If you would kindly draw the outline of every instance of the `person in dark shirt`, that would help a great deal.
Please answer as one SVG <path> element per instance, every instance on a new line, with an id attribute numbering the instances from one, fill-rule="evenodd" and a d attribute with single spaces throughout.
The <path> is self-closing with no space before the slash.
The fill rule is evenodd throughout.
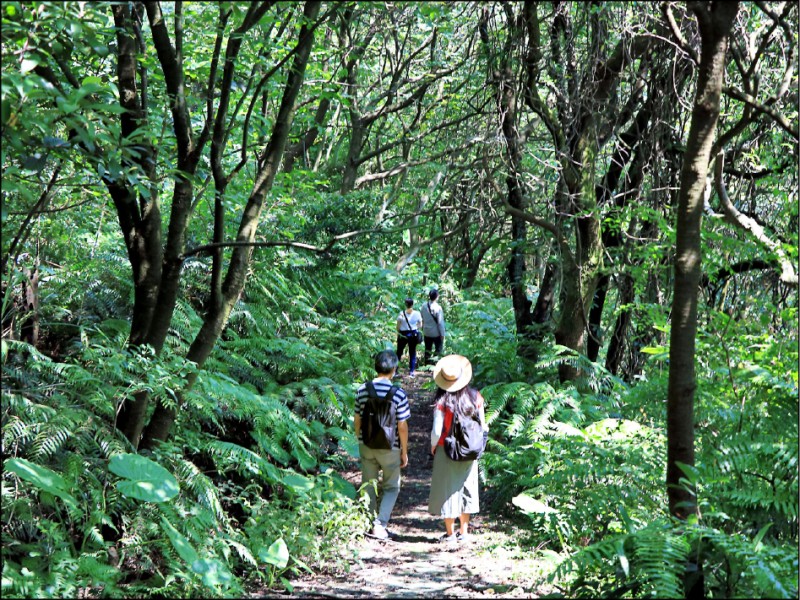
<path id="1" fill-rule="evenodd" d="M 420 311 L 422 317 L 424 340 L 424 346 L 423 363 L 426 365 L 431 364 L 430 356 L 432 348 L 435 348 L 436 356 L 441 356 L 446 333 L 444 317 L 442 308 L 437 301 L 439 294 L 437 289 L 431 289 L 429 293 L 429 300 L 421 306 Z"/>

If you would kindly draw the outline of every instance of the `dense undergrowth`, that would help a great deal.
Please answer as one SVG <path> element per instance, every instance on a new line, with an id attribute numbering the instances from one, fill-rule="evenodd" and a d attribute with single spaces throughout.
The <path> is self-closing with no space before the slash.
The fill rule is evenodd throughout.
<path id="1" fill-rule="evenodd" d="M 355 452 L 351 422 L 356 384 L 372 374 L 372 354 L 393 344 L 394 317 L 404 296 L 424 297 L 424 276 L 411 267 L 402 276 L 376 268 L 344 275 L 332 268 L 323 276 L 300 263 L 285 271 L 270 270 L 269 282 L 255 276 L 190 394 L 176 395 L 186 375 L 196 367 L 179 359 L 195 332 L 203 300 L 193 295 L 191 268 L 167 350 L 158 356 L 126 346 L 125 294 L 61 294 L 70 283 L 53 277 L 49 289 L 64 300 L 47 315 L 49 352 L 19 342 L 3 341 L 2 593 L 4 597 L 69 597 L 85 591 L 105 597 L 158 596 L 239 596 L 254 584 L 291 588 L 291 579 L 306 572 L 345 565 L 352 539 L 363 534 L 367 519 L 356 489 L 337 474 L 344 454 Z M 448 319 L 447 351 L 469 355 L 475 366 L 474 381 L 487 398 L 492 440 L 482 466 L 485 499 L 493 511 L 523 517 L 530 559 L 552 564 L 550 580 L 564 595 L 574 597 L 681 597 L 687 568 L 703 576 L 708 597 L 797 597 L 797 353 L 792 341 L 747 330 L 744 323 L 729 324 L 726 337 L 701 336 L 697 464 L 685 474 L 698 490 L 701 515 L 696 521 L 674 522 L 667 517 L 664 484 L 666 371 L 655 348 L 649 373 L 629 384 L 559 347 L 542 344 L 536 362 L 517 357 L 510 301 L 475 288 L 463 293 L 444 281 L 439 284 Z M 120 402 L 145 389 L 179 409 L 172 440 L 138 456 L 113 426 Z M 581 368 L 584 376 L 574 384 L 559 384 L 556 368 L 563 360 Z"/>

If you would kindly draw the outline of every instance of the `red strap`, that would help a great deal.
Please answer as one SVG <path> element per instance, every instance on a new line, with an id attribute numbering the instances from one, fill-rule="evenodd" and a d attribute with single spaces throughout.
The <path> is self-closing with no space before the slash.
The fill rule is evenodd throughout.
<path id="1" fill-rule="evenodd" d="M 437 446 L 443 446 L 445 439 L 449 433 L 453 418 L 453 412 L 446 407 L 444 409 L 444 421 L 442 431 Z"/>

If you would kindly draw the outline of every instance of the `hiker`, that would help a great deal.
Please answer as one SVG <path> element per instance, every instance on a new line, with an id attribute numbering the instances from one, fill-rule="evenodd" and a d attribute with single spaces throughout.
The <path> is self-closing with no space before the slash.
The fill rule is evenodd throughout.
<path id="1" fill-rule="evenodd" d="M 468 524 L 471 514 L 479 512 L 478 460 L 457 461 L 449 459 L 444 447 L 455 413 L 470 416 L 477 414 L 483 434 L 482 449 L 488 435 L 488 429 L 485 418 L 483 397 L 477 390 L 468 385 L 472 376 L 472 365 L 466 357 L 459 355 L 448 355 L 439 360 L 433 370 L 433 378 L 437 386 L 434 398 L 433 426 L 431 433 L 431 452 L 434 456 L 428 509 L 430 514 L 444 518 L 445 532 L 440 541 L 452 547 L 469 540 Z M 459 530 L 454 532 L 455 518 L 459 519 Z"/>
<path id="2" fill-rule="evenodd" d="M 376 513 L 377 504 L 376 491 L 371 483 L 367 488 L 371 513 L 374 517 L 370 535 L 379 539 L 388 539 L 390 535 L 386 528 L 399 493 L 401 480 L 401 469 L 408 465 L 408 426 L 407 421 L 410 417 L 410 410 L 406 393 L 398 386 L 393 386 L 391 381 L 396 371 L 399 360 L 397 354 L 391 350 L 385 350 L 378 353 L 375 358 L 375 369 L 378 375 L 371 381 L 360 385 L 357 391 L 354 424 L 356 436 L 359 440 L 359 445 L 362 479 L 362 485 L 373 480 L 377 482 L 380 470 L 383 475 L 381 484 L 377 486 L 381 492 L 380 506 Z M 370 416 L 365 414 L 370 394 L 368 389 L 371 382 L 375 395 L 382 399 L 389 393 L 393 393 L 391 410 L 396 424 L 390 449 L 377 449 L 370 447 L 365 443 L 362 428 L 366 429 L 368 425 L 364 420 Z"/>
<path id="3" fill-rule="evenodd" d="M 430 290 L 429 295 L 429 299 L 421 308 L 421 312 L 423 324 L 424 342 L 424 350 L 423 361 L 425 365 L 432 364 L 428 357 L 431 353 L 431 348 L 435 346 L 435 352 L 437 356 L 441 356 L 445 335 L 445 324 L 442 308 L 437 301 L 439 294 L 436 288 Z"/>
<path id="4" fill-rule="evenodd" d="M 409 376 L 414 379 L 417 360 L 417 354 L 416 349 L 418 344 L 421 340 L 420 328 L 422 324 L 422 317 L 419 311 L 413 309 L 414 300 L 410 298 L 405 298 L 406 309 L 400 312 L 397 319 L 397 355 L 399 360 L 402 359 L 404 351 L 407 345 L 409 349 Z"/>

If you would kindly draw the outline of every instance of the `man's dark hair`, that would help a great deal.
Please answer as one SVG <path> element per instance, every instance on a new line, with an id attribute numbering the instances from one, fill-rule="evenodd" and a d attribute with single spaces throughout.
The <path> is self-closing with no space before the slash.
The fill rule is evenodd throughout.
<path id="1" fill-rule="evenodd" d="M 375 358 L 375 369 L 378 374 L 387 374 L 397 367 L 399 359 L 394 350 L 385 350 L 378 353 Z"/>
<path id="2" fill-rule="evenodd" d="M 406 298 L 405 300 L 405 304 L 407 308 L 409 308 L 413 306 L 414 300 L 411 298 Z"/>
<path id="3" fill-rule="evenodd" d="M 431 289 L 429 293 L 429 297 L 431 301 L 435 301 L 438 298 L 439 294 L 437 289 Z"/>

